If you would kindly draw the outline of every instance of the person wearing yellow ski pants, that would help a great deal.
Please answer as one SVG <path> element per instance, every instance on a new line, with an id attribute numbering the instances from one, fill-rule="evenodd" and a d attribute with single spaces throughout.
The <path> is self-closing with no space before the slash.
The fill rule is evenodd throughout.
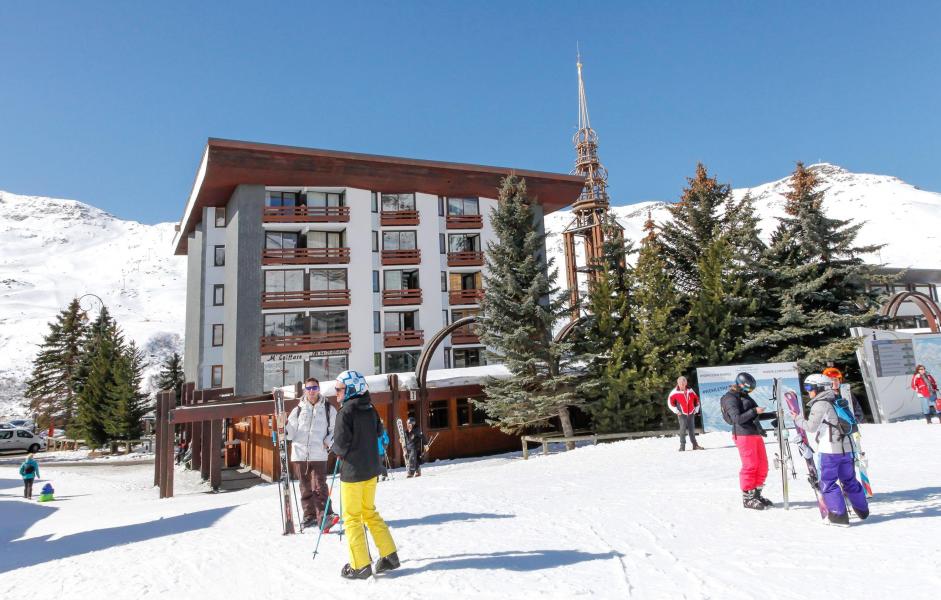
<path id="1" fill-rule="evenodd" d="M 360 569 L 371 563 L 364 526 L 368 528 L 379 551 L 379 556 L 384 557 L 396 552 L 396 547 L 387 525 L 376 510 L 375 501 L 377 477 L 368 480 L 350 483 L 341 481 L 340 488 L 344 526 L 348 539 L 350 566 L 354 569 Z"/>

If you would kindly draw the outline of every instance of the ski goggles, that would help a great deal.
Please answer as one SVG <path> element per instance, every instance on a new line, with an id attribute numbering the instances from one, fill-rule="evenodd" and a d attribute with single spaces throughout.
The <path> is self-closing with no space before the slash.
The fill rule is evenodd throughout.
<path id="1" fill-rule="evenodd" d="M 804 391 L 809 393 L 810 392 L 817 390 L 817 386 L 813 384 L 809 384 L 805 383 L 803 386 Z"/>
<path id="2" fill-rule="evenodd" d="M 319 390 L 319 386 L 317 385 L 308 385 L 304 387 L 305 390 L 310 391 Z"/>

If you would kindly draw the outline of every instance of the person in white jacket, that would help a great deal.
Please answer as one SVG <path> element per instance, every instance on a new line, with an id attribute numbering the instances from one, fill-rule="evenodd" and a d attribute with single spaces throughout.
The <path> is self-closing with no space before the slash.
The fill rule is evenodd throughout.
<path id="1" fill-rule="evenodd" d="M 290 414 L 285 428 L 288 437 L 291 441 L 291 461 L 300 484 L 301 494 L 301 503 L 304 515 L 303 526 L 308 527 L 314 524 L 320 526 L 322 522 L 326 531 L 340 519 L 336 514 L 330 514 L 324 521 L 324 511 L 329 491 L 326 483 L 328 455 L 333 442 L 337 410 L 320 392 L 319 382 L 314 378 L 310 378 L 305 381 L 303 398 Z"/>
<path id="2" fill-rule="evenodd" d="M 688 431 L 689 437 L 693 450 L 700 450 L 704 449 L 697 443 L 695 436 L 695 416 L 700 410 L 699 399 L 695 391 L 689 388 L 686 377 L 680 376 L 677 380 L 677 386 L 668 394 L 667 407 L 678 417 L 680 444 L 679 451 L 685 451 L 686 436 Z"/>

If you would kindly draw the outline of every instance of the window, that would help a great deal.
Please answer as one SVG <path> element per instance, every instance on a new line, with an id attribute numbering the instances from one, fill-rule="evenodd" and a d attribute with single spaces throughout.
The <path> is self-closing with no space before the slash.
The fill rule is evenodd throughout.
<path id="1" fill-rule="evenodd" d="M 450 252 L 476 252 L 480 251 L 480 238 L 479 234 L 452 234 L 448 236 L 448 246 Z"/>
<path id="2" fill-rule="evenodd" d="M 265 248 L 270 249 L 279 249 L 283 248 L 288 249 L 293 248 L 297 248 L 299 244 L 299 237 L 297 233 L 283 232 L 266 232 L 265 237 Z"/>
<path id="3" fill-rule="evenodd" d="M 214 247 L 214 266 L 225 266 L 225 245 L 218 245 Z"/>
<path id="4" fill-rule="evenodd" d="M 307 320 L 304 313 L 291 313 L 269 314 L 264 315 L 264 336 L 280 336 L 303 335 L 308 333 L 307 324 Z"/>
<path id="5" fill-rule="evenodd" d="M 448 315 L 447 310 L 442 310 L 442 324 L 446 325 L 448 322 Z"/>
<path id="6" fill-rule="evenodd" d="M 871 285 L 869 290 L 873 293 L 881 295 L 887 294 L 888 292 L 887 286 L 883 285 Z"/>
<path id="7" fill-rule="evenodd" d="M 406 194 L 382 194 L 381 199 L 383 212 L 410 211 L 415 211 L 415 198 L 413 193 Z"/>
<path id="8" fill-rule="evenodd" d="M 413 250 L 417 248 L 416 231 L 383 231 L 382 246 L 383 250 Z"/>
<path id="9" fill-rule="evenodd" d="M 213 306 L 220 306 L 224 305 L 224 284 L 214 284 L 213 289 Z"/>
<path id="10" fill-rule="evenodd" d="M 0 430 L 0 439 L 12 439 L 13 435 L 13 430 Z"/>
<path id="11" fill-rule="evenodd" d="M 347 271 L 344 269 L 312 269 L 309 274 L 309 289 L 318 291 L 333 290 L 344 290 L 348 289 L 347 276 Z"/>
<path id="12" fill-rule="evenodd" d="M 381 333 L 381 313 L 378 311 L 373 311 L 373 323 L 374 333 Z"/>
<path id="13" fill-rule="evenodd" d="M 419 351 L 407 351 L 403 352 L 386 352 L 386 373 L 397 373 L 414 371 L 417 365 L 419 355 Z"/>
<path id="14" fill-rule="evenodd" d="M 224 228 L 226 225 L 226 207 L 215 207 L 215 227 L 220 228 Z"/>
<path id="15" fill-rule="evenodd" d="M 469 316 L 475 316 L 479 314 L 479 309 L 461 309 L 459 310 L 452 310 L 452 323 L 462 318 Z"/>
<path id="16" fill-rule="evenodd" d="M 410 311 L 406 312 L 386 312 L 384 320 L 385 330 L 387 332 L 414 331 L 418 329 L 418 311 Z"/>
<path id="17" fill-rule="evenodd" d="M 441 275 L 441 291 L 445 293 L 448 289 L 448 273 L 442 270 Z"/>
<path id="18" fill-rule="evenodd" d="M 381 353 L 374 353 L 374 374 L 382 374 L 382 366 Z"/>
<path id="19" fill-rule="evenodd" d="M 473 290 L 482 289 L 482 276 L 480 272 L 473 273 L 450 273 L 450 289 L 455 290 Z"/>
<path id="20" fill-rule="evenodd" d="M 444 347 L 444 363 L 446 369 L 452 369 L 451 360 L 451 347 Z"/>
<path id="21" fill-rule="evenodd" d="M 395 290 L 420 289 L 419 280 L 419 271 L 417 270 L 388 270 L 383 272 L 384 286 L 384 290 Z"/>
<path id="22" fill-rule="evenodd" d="M 446 244 L 445 234 L 441 233 L 443 234 L 439 234 L 439 253 L 442 254 L 446 254 L 447 251 Z"/>
<path id="23" fill-rule="evenodd" d="M 379 252 L 379 238 L 378 231 L 372 231 L 372 252 Z"/>
<path id="24" fill-rule="evenodd" d="M 375 270 L 371 273 L 373 274 L 372 280 L 373 278 L 373 292 L 377 294 L 380 290 L 380 278 L 379 271 Z"/>
<path id="25" fill-rule="evenodd" d="M 301 195 L 296 192 L 286 192 L 268 191 L 266 194 L 266 206 L 274 207 L 289 206 L 297 206 L 303 204 L 299 201 Z"/>
<path id="26" fill-rule="evenodd" d="M 272 270 L 264 271 L 264 292 L 281 292 L 304 291 L 304 272 L 301 268 L 291 270 Z"/>
<path id="27" fill-rule="evenodd" d="M 32 438 L 33 436 L 32 434 L 27 431 L 23 430 L 17 430 L 16 433 L 18 438 Z"/>
<path id="28" fill-rule="evenodd" d="M 429 404 L 429 429 L 445 429 L 449 427 L 449 400 L 441 400 L 439 401 L 431 401 Z"/>
<path id="29" fill-rule="evenodd" d="M 458 427 L 473 425 L 482 425 L 486 424 L 486 413 L 479 405 L 469 398 L 459 398 L 456 403 L 457 423 Z"/>
<path id="30" fill-rule="evenodd" d="M 438 200 L 438 212 L 439 216 L 445 216 L 445 197 L 439 195 Z"/>
<path id="31" fill-rule="evenodd" d="M 312 207 L 324 208 L 325 207 L 337 207 L 344 206 L 344 196 L 342 193 L 330 192 L 308 192 L 306 196 L 307 206 Z"/>
<path id="32" fill-rule="evenodd" d="M 223 383 L 223 365 L 213 365 L 211 368 L 211 378 L 210 387 L 215 388 L 221 387 Z"/>
<path id="33" fill-rule="evenodd" d="M 376 213 L 378 212 L 378 206 L 377 193 L 375 192 L 371 192 L 371 212 Z"/>
<path id="34" fill-rule="evenodd" d="M 307 235 L 307 248 L 340 248 L 344 246 L 343 232 L 310 231 Z"/>
<path id="35" fill-rule="evenodd" d="M 310 314 L 310 333 L 314 334 L 319 333 L 344 333 L 348 332 L 348 315 L 347 311 L 328 311 L 324 312 L 314 312 Z"/>
<path id="36" fill-rule="evenodd" d="M 270 362 L 265 362 L 263 368 L 263 390 L 270 390 L 275 387 L 280 387 L 297 383 L 303 381 L 304 377 L 304 361 L 272 361 Z"/>
<path id="37" fill-rule="evenodd" d="M 918 292 L 924 294 L 933 300 L 937 300 L 936 289 L 934 285 L 926 284 L 917 284 L 913 286 L 913 291 Z"/>
<path id="38" fill-rule="evenodd" d="M 223 345 L 224 333 L 224 324 L 214 324 L 212 327 L 212 346 L 216 347 Z"/>
<path id="39" fill-rule="evenodd" d="M 449 198 L 447 199 L 448 207 L 448 216 L 462 216 L 479 215 L 479 203 L 478 198 Z"/>
<path id="40" fill-rule="evenodd" d="M 486 365 L 485 355 L 482 348 L 469 348 L 465 349 L 453 349 L 453 368 L 460 368 L 480 366 Z"/>
<path id="41" fill-rule="evenodd" d="M 321 381 L 327 381 L 335 379 L 337 375 L 343 371 L 348 369 L 348 355 L 336 355 L 338 356 L 312 357 L 309 362 L 309 375 Z"/>

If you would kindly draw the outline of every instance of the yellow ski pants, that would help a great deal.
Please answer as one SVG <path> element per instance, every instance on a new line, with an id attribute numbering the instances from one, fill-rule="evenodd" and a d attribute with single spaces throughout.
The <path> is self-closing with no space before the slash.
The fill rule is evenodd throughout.
<path id="1" fill-rule="evenodd" d="M 386 524 L 375 508 L 375 496 L 378 477 L 365 481 L 352 483 L 342 482 L 340 487 L 344 528 L 348 541 L 350 559 L 349 564 L 354 569 L 360 569 L 370 563 L 364 524 L 368 528 L 379 551 L 380 557 L 384 557 L 396 551 L 396 547 Z"/>

